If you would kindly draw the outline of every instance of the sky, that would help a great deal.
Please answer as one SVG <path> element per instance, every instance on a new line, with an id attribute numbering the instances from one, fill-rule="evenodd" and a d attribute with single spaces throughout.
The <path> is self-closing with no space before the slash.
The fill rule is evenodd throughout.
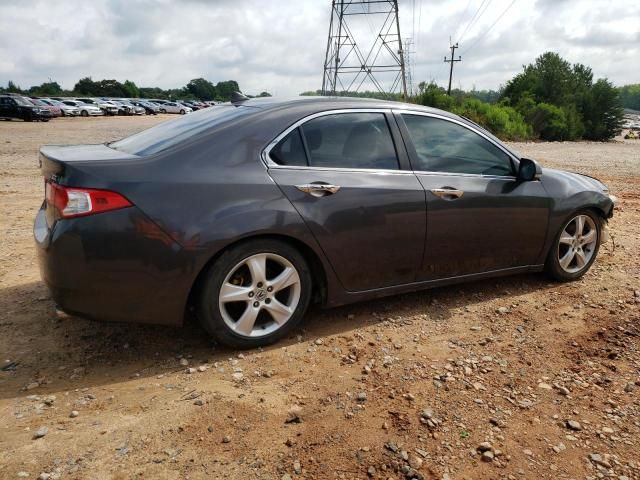
<path id="1" fill-rule="evenodd" d="M 70 90 L 80 77 L 130 79 L 139 86 L 182 87 L 192 78 L 204 77 L 212 81 L 237 80 L 245 93 L 254 94 L 266 91 L 279 96 L 294 95 L 321 87 L 331 12 L 331 0 L 0 0 L 0 86 L 12 80 L 25 89 L 51 79 Z M 617 85 L 640 82 L 640 9 L 630 1 L 585 0 L 399 0 L 399 19 L 402 39 L 412 38 L 410 61 L 412 83 L 432 80 L 445 87 L 448 80 L 448 64 L 442 62 L 451 42 L 460 44 L 455 54 L 463 59 L 454 65 L 453 86 L 465 89 L 496 89 L 544 51 L 555 51 L 572 63 L 582 63 L 592 67 L 595 78 L 606 77 Z M 350 29 L 365 55 L 384 16 L 349 16 Z"/>

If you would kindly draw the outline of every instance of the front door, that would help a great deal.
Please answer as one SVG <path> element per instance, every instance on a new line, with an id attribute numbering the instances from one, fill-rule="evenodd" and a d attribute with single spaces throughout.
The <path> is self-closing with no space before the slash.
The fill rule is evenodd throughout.
<path id="1" fill-rule="evenodd" d="M 401 169 L 388 121 L 394 119 L 383 112 L 329 113 L 313 118 L 294 128 L 268 152 L 269 173 L 303 218 L 320 245 L 344 288 L 354 292 L 413 282 L 421 265 L 424 246 L 426 219 L 425 194 L 420 182 L 411 171 Z"/>
<path id="2" fill-rule="evenodd" d="M 539 181 L 522 182 L 516 179 L 514 159 L 498 144 L 461 122 L 435 116 L 399 113 L 399 121 L 403 134 L 409 138 L 408 149 L 416 174 L 425 190 L 427 202 L 427 231 L 424 261 L 418 280 L 441 279 L 537 264 L 545 241 L 550 204 L 547 194 Z"/>

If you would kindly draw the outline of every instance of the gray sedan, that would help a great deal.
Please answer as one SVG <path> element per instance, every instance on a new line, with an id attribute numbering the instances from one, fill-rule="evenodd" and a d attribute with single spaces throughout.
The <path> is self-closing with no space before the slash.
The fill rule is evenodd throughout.
<path id="1" fill-rule="evenodd" d="M 346 98 L 247 99 L 238 95 L 233 103 L 201 110 L 107 145 L 45 146 L 40 150 L 41 169 L 46 181 L 46 195 L 34 228 L 42 274 L 60 308 L 72 314 L 101 319 L 180 325 L 188 312 L 194 313 L 208 332 L 221 343 L 244 348 L 268 344 L 290 333 L 303 319 L 309 303 L 332 306 L 436 286 L 509 274 L 544 271 L 560 282 L 574 280 L 585 274 L 595 260 L 616 200 L 602 182 L 583 175 L 540 167 L 534 160 L 523 158 L 473 122 L 446 112 L 410 104 Z"/>

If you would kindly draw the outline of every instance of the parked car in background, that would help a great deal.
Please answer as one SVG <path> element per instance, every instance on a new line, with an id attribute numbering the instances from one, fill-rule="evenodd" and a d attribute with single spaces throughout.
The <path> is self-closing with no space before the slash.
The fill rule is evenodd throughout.
<path id="1" fill-rule="evenodd" d="M 72 106 L 77 107 L 80 113 L 80 116 L 86 117 L 91 116 L 101 116 L 105 113 L 98 106 L 85 103 L 81 101 L 75 100 L 63 100 L 62 103 Z"/>
<path id="2" fill-rule="evenodd" d="M 117 115 L 118 111 L 118 107 L 111 102 L 97 98 L 83 97 L 81 98 L 77 98 L 74 100 L 80 101 L 84 103 L 96 106 L 102 110 L 105 115 Z"/>
<path id="3" fill-rule="evenodd" d="M 4 94 L 0 96 L 0 118 L 9 119 L 21 119 L 27 122 L 38 121 L 42 121 L 47 122 L 53 116 L 47 108 L 33 104 L 28 98 L 17 95 L 4 95 Z"/>
<path id="4" fill-rule="evenodd" d="M 192 112 L 191 108 L 179 103 L 175 102 L 168 102 L 160 105 L 160 113 L 176 113 L 184 115 L 184 114 Z"/>
<path id="5" fill-rule="evenodd" d="M 62 114 L 61 110 L 59 106 L 51 105 L 38 98 L 30 97 L 29 101 L 35 105 L 46 109 L 50 112 L 52 117 L 60 117 Z"/>
<path id="6" fill-rule="evenodd" d="M 136 106 L 138 106 L 144 108 L 146 114 L 152 115 L 156 115 L 159 111 L 160 110 L 158 106 L 150 102 L 139 100 L 132 100 L 131 103 Z"/>
<path id="7" fill-rule="evenodd" d="M 133 115 L 144 115 L 146 112 L 144 108 L 140 106 L 134 104 L 128 99 L 118 99 L 119 102 L 124 105 L 128 107 Z"/>
<path id="8" fill-rule="evenodd" d="M 77 107 L 72 105 L 68 105 L 58 100 L 50 98 L 40 98 L 40 100 L 47 104 L 60 108 L 62 116 L 79 116 L 81 111 Z"/>
<path id="9" fill-rule="evenodd" d="M 583 175 L 546 168 L 518 154 L 475 123 L 451 113 L 418 105 L 365 99 L 301 97 L 295 100 L 249 99 L 197 112 L 106 145 L 42 146 L 39 157 L 47 194 L 35 221 L 34 232 L 42 275 L 60 309 L 77 315 L 103 319 L 179 325 L 192 310 L 209 333 L 221 343 L 241 348 L 262 346 L 280 339 L 299 325 L 310 302 L 332 306 L 443 285 L 510 274 L 544 271 L 560 282 L 580 279 L 595 261 L 617 201 L 603 182 Z"/>

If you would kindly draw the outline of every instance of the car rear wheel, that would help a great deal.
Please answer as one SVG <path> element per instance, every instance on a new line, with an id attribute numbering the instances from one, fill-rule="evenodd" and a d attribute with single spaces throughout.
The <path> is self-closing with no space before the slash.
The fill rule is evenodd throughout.
<path id="1" fill-rule="evenodd" d="M 181 109 L 180 112 L 181 115 L 184 115 L 186 113 L 184 109 Z"/>
<path id="2" fill-rule="evenodd" d="M 311 274 L 304 258 L 298 251 L 286 243 L 274 240 L 258 240 L 245 243 L 224 252 L 208 270 L 200 293 L 198 315 L 205 329 L 220 343 L 237 348 L 252 348 L 270 344 L 285 336 L 302 320 L 308 306 L 311 295 Z"/>
<path id="3" fill-rule="evenodd" d="M 81 111 L 81 116 L 86 117 L 88 117 L 89 113 L 88 115 L 88 111 L 84 110 Z"/>
<path id="4" fill-rule="evenodd" d="M 160 109 L 160 112 L 164 114 L 166 114 L 166 112 L 167 114 L 166 109 Z"/>
<path id="5" fill-rule="evenodd" d="M 546 265 L 547 272 L 555 279 L 561 281 L 571 281 L 582 277 L 589 269 L 595 260 L 599 249 L 601 236 L 602 220 L 596 213 L 589 210 L 582 210 L 572 215 L 557 235 L 553 245 L 548 255 Z"/>

